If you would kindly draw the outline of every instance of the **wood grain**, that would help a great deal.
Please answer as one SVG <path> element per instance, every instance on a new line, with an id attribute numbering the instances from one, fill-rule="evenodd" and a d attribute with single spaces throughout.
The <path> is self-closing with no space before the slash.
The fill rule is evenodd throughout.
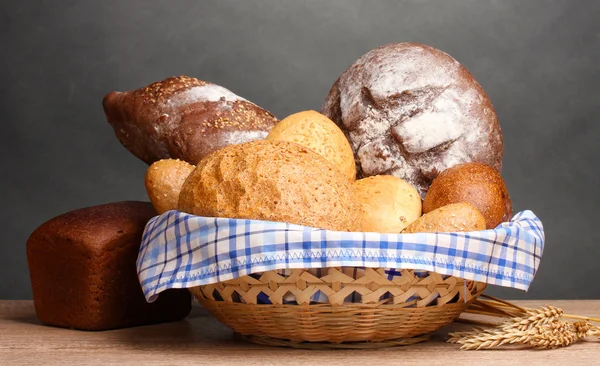
<path id="1" fill-rule="evenodd" d="M 37 321 L 32 301 L 0 301 L 0 365 L 47 365 L 52 364 L 71 365 L 92 364 L 115 365 L 189 365 L 193 364 L 222 365 L 232 364 L 245 365 L 358 365 L 417 364 L 422 365 L 521 364 L 536 365 L 559 364 L 590 365 L 597 364 L 600 357 L 600 342 L 595 340 L 578 343 L 563 349 L 548 351 L 515 350 L 459 351 L 457 345 L 444 343 L 444 338 L 449 328 L 443 329 L 429 342 L 405 347 L 370 350 L 346 350 L 320 351 L 264 347 L 245 342 L 236 338 L 229 329 L 219 323 L 201 308 L 196 306 L 189 317 L 184 321 L 158 325 L 100 332 L 85 332 L 44 326 Z M 549 304 L 564 308 L 567 313 L 596 317 L 600 317 L 600 300 L 586 300 L 568 301 L 551 300 L 547 301 L 517 301 L 519 305 L 534 307 Z M 463 326 L 458 324 L 453 329 Z"/>

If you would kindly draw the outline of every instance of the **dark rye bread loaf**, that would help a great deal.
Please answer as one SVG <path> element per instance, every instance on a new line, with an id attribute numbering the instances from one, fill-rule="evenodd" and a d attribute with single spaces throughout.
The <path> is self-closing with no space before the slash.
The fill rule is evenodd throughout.
<path id="1" fill-rule="evenodd" d="M 85 330 L 103 330 L 178 320 L 187 316 L 191 308 L 191 296 L 187 290 L 170 290 L 161 294 L 155 302 L 147 303 L 141 289 L 136 270 L 136 261 L 145 224 L 156 213 L 149 203 L 129 201 L 84 208 L 63 214 L 44 223 L 32 233 L 27 243 L 27 255 L 36 314 L 43 323 L 61 327 Z"/>
<path id="2" fill-rule="evenodd" d="M 423 199 L 431 182 L 439 173 L 456 164 L 475 161 L 489 165 L 500 171 L 503 157 L 503 143 L 500 129 L 494 109 L 485 92 L 468 71 L 449 55 L 437 49 L 415 43 L 399 43 L 379 47 L 363 55 L 340 76 L 331 88 L 322 108 L 323 113 L 339 125 L 348 137 L 354 152 L 359 177 L 383 174 L 392 174 L 407 181 L 417 188 Z"/>
<path id="3" fill-rule="evenodd" d="M 195 165 L 206 155 L 227 145 L 265 138 L 270 130 L 278 120 L 267 111 L 222 87 L 208 82 L 184 76 L 179 76 L 166 79 L 133 91 L 108 93 L 103 100 L 103 107 L 108 122 L 113 128 L 117 138 L 130 152 L 148 164 L 167 158 L 181 159 Z"/>

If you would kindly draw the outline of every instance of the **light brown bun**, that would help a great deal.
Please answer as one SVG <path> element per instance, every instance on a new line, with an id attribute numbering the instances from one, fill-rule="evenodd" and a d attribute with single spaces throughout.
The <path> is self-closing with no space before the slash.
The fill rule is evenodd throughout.
<path id="1" fill-rule="evenodd" d="M 310 149 L 295 143 L 286 141 L 259 140 L 241 144 L 229 146 L 213 153 L 204 158 L 184 183 L 179 200 L 178 210 L 200 216 L 254 219 L 284 222 L 340 231 L 361 231 L 360 216 L 360 205 L 353 193 L 351 184 L 346 177 L 324 158 Z"/>
<path id="2" fill-rule="evenodd" d="M 391 175 L 380 175 L 361 179 L 354 182 L 354 187 L 356 196 L 363 207 L 363 214 L 362 218 L 364 231 L 386 233 L 399 233 L 407 226 L 421 216 L 422 208 L 421 198 L 418 192 L 412 185 L 401 179 Z"/>
<path id="3" fill-rule="evenodd" d="M 293 114 L 280 121 L 270 132 L 266 138 L 268 140 L 275 140 L 296 142 L 313 150 L 324 157 L 333 164 L 351 181 L 356 180 L 356 170 L 354 157 L 352 149 L 344 134 L 341 130 L 335 123 L 325 116 L 313 110 L 309 110 Z"/>
<path id="4" fill-rule="evenodd" d="M 457 165 L 442 172 L 433 182 L 423 202 L 423 211 L 427 213 L 439 207 L 458 202 L 468 202 L 475 206 L 485 217 L 487 229 L 492 229 L 502 222 L 508 221 L 512 215 L 512 204 L 506 186 L 499 172 L 491 167 L 480 163 L 472 162 Z"/>
<path id="5" fill-rule="evenodd" d="M 193 170 L 194 166 L 186 162 L 175 159 L 164 159 L 151 164 L 146 173 L 145 178 L 145 185 L 147 193 L 154 208 L 160 214 L 170 210 L 177 209 L 177 205 L 182 185 L 186 179 Z"/>
<path id="6" fill-rule="evenodd" d="M 464 203 L 457 203 L 444 206 L 425 214 L 408 226 L 402 233 L 410 233 L 427 232 L 431 233 L 438 232 L 463 232 L 484 230 L 486 227 L 484 218 L 477 208 L 470 204 Z"/>

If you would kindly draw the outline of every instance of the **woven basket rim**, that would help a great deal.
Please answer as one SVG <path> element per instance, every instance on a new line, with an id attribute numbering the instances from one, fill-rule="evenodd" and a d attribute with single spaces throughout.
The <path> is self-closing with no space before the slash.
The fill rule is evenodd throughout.
<path id="1" fill-rule="evenodd" d="M 422 307 L 404 307 L 400 304 L 371 304 L 347 303 L 336 305 L 327 303 L 313 304 L 253 304 L 213 300 L 207 299 L 199 288 L 190 289 L 197 301 L 222 323 L 248 341 L 263 345 L 307 349 L 366 349 L 401 346 L 426 341 L 430 334 L 455 320 L 484 290 L 486 286 L 478 287 L 472 298 L 466 302 L 447 303 Z"/>

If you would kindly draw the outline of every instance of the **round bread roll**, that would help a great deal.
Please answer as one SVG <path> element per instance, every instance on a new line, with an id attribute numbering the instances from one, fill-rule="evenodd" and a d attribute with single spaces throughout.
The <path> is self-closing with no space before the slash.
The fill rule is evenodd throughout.
<path id="1" fill-rule="evenodd" d="M 408 233 L 427 232 L 431 233 L 438 232 L 463 232 L 484 230 L 487 226 L 484 218 L 480 211 L 474 206 L 468 203 L 462 202 L 444 206 L 436 209 L 425 214 L 405 228 L 404 233 Z"/>
<path id="2" fill-rule="evenodd" d="M 512 204 L 506 186 L 499 172 L 491 167 L 480 163 L 466 163 L 457 165 L 442 172 L 433 182 L 423 202 L 423 211 L 426 213 L 448 204 L 460 202 L 467 202 L 478 208 L 485 218 L 487 228 L 492 229 L 502 222 L 508 221 L 512 215 Z"/>
<path id="3" fill-rule="evenodd" d="M 322 112 L 339 126 L 347 136 L 354 151 L 359 178 L 374 175 L 392 174 L 415 186 L 423 199 L 431 182 L 439 173 L 456 164 L 475 161 L 487 164 L 500 171 L 503 154 L 503 142 L 501 132 L 493 106 L 482 88 L 468 71 L 448 54 L 428 46 L 412 43 L 398 43 L 379 47 L 363 55 L 339 77 L 332 87 L 323 105 Z"/>
<path id="4" fill-rule="evenodd" d="M 147 170 L 145 177 L 145 186 L 151 203 L 159 215 L 167 211 L 177 209 L 178 201 L 181 189 L 185 180 L 194 169 L 194 166 L 186 162 L 175 159 L 163 159 L 151 164 Z"/>
<path id="5" fill-rule="evenodd" d="M 361 179 L 354 182 L 354 187 L 356 196 L 363 207 L 363 214 L 362 218 L 364 231 L 387 233 L 399 233 L 408 225 L 421 216 L 422 210 L 422 205 L 420 195 L 415 188 L 403 180 L 394 176 L 388 175 L 381 175 L 379 176 L 373 176 Z"/>
<path id="6" fill-rule="evenodd" d="M 324 157 L 333 164 L 351 181 L 356 180 L 356 170 L 354 157 L 352 149 L 344 134 L 337 125 L 325 116 L 315 111 L 310 110 L 293 114 L 280 121 L 270 132 L 266 138 L 268 140 L 275 140 L 296 142 L 313 150 Z"/>
<path id="7" fill-rule="evenodd" d="M 295 143 L 286 141 L 259 140 L 236 145 L 232 145 L 204 157 L 185 182 L 179 198 L 178 210 L 200 216 L 254 219 L 284 222 L 340 231 L 361 231 L 360 214 L 361 207 L 353 192 L 351 184 L 346 177 L 324 158 L 310 149 Z"/>

